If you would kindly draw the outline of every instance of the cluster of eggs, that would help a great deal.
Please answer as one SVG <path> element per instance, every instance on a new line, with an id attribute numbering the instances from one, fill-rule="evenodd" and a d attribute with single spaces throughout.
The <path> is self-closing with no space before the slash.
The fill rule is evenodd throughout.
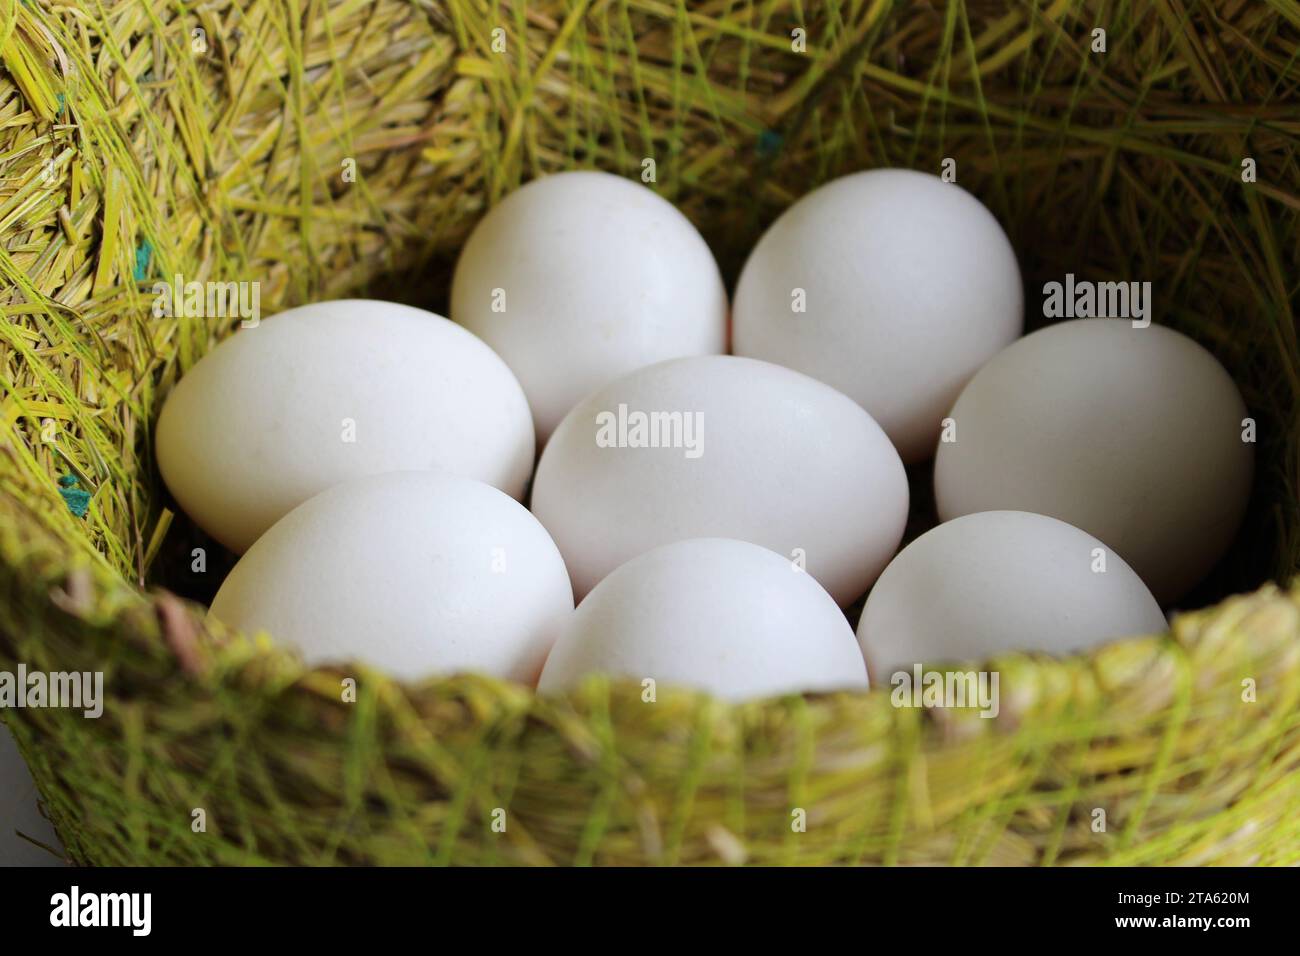
<path id="1" fill-rule="evenodd" d="M 1023 286 L 1015 254 L 995 217 L 961 187 L 919 172 L 883 169 L 840 178 L 795 203 L 762 237 L 742 271 L 731 306 L 711 250 L 685 216 L 647 187 L 603 172 L 547 176 L 509 195 L 476 226 L 456 265 L 449 319 L 389 302 L 346 300 L 305 305 L 238 332 L 195 365 L 168 396 L 156 430 L 156 456 L 169 490 L 194 521 L 241 556 L 209 612 L 230 627 L 269 632 L 316 662 L 361 659 L 405 679 L 473 670 L 562 692 L 592 672 L 697 687 L 728 698 L 867 687 L 870 669 L 979 657 L 1017 648 L 1063 652 L 1116 637 L 1163 630 L 1164 613 L 1224 552 L 1244 511 L 1253 465 L 1240 394 L 1217 360 L 1190 339 L 1162 327 L 1101 318 L 1064 322 L 1023 337 Z M 907 467 L 932 458 L 940 524 L 899 551 L 910 509 Z M 871 590 L 855 634 L 844 610 Z"/>

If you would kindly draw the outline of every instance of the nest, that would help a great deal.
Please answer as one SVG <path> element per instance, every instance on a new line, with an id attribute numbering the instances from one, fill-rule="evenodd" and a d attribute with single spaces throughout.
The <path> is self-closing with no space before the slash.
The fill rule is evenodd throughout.
<path id="1" fill-rule="evenodd" d="M 178 5 L 157 0 L 108 0 L 90 7 L 0 2 L 0 409 L 0 670 L 103 671 L 106 699 L 101 719 L 53 708 L 5 712 L 71 859 L 92 864 L 217 863 L 1297 864 L 1300 851 L 1300 591 L 1284 589 L 1300 564 L 1300 356 L 1294 312 L 1300 263 L 1300 124 L 1291 101 L 1300 78 L 1300 21 L 1262 3 L 818 4 L 436 3 L 432 0 Z M 886 692 L 787 698 L 738 706 L 667 688 L 649 705 L 638 687 L 595 680 L 567 701 L 472 676 L 402 686 L 360 667 L 308 670 L 263 636 L 206 629 L 197 603 L 213 593 L 224 568 L 215 547 L 205 573 L 190 570 L 201 535 L 176 513 L 152 466 L 151 434 L 162 396 L 239 318 L 153 315 L 156 282 L 259 281 L 263 313 L 342 294 L 392 298 L 445 312 L 449 263 L 482 211 L 526 178 L 583 166 L 644 178 L 700 225 L 730 279 L 766 223 L 815 184 L 862 167 L 903 166 L 938 172 L 945 158 L 1002 222 L 1022 262 L 1032 329 L 1043 283 L 1063 278 L 1154 282 L 1157 321 L 1183 330 L 1215 353 L 1237 380 L 1258 427 L 1258 480 L 1240 540 L 1170 630 L 1059 661 L 1025 654 L 977 665 L 1003 675 L 999 715 L 893 707 Z"/>

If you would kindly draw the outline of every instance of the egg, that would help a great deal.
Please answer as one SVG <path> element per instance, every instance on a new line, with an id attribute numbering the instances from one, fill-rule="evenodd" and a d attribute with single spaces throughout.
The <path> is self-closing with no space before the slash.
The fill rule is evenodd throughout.
<path id="1" fill-rule="evenodd" d="M 318 492 L 346 479 L 398 470 L 440 469 L 484 481 L 520 499 L 533 467 L 536 449 L 530 410 L 519 383 L 502 360 L 468 331 L 437 315 L 395 303 L 341 299 L 291 309 L 235 333 L 197 363 L 175 386 L 162 409 L 156 432 L 156 456 L 165 483 L 185 513 L 226 547 L 241 553 L 283 515 Z"/>
<path id="2" fill-rule="evenodd" d="M 705 538 L 679 541 L 653 549 L 620 566 L 598 584 L 573 613 L 546 662 L 539 684 L 540 693 L 557 693 L 576 687 L 584 677 L 594 673 L 697 689 L 734 701 L 788 693 L 865 689 L 869 681 L 851 627 L 833 599 L 814 580 L 777 554 L 744 541 Z"/>
<path id="3" fill-rule="evenodd" d="M 880 683 L 889 669 L 945 661 L 976 661 L 1019 649 L 1064 654 L 1123 637 L 1164 632 L 1167 624 L 1157 602 L 1135 572 L 1114 551 L 1092 536 L 1058 519 L 1019 511 L 990 511 L 963 516 L 933 528 L 906 546 L 883 572 L 869 596 L 859 622 L 857 635 L 875 680 Z"/>
<path id="4" fill-rule="evenodd" d="M 963 390 L 952 411 L 952 441 L 941 441 L 935 465 L 934 485 L 939 516 L 945 520 L 979 511 L 1006 509 L 1030 511 L 1057 517 L 1107 542 L 1135 569 L 1163 605 L 1177 601 L 1207 573 L 1229 546 L 1246 509 L 1253 477 L 1253 444 L 1247 438 L 1247 409 L 1231 377 L 1211 354 L 1183 334 L 1157 325 L 1136 328 L 1130 321 L 1090 319 L 1059 323 L 1030 334 L 991 360 Z"/>
<path id="5" fill-rule="evenodd" d="M 10 730 L 0 721 L 0 867 L 59 866 L 65 861 L 30 840 L 35 840 L 58 851 L 62 847 L 53 828 L 41 811 L 35 784 Z"/>
<path id="6" fill-rule="evenodd" d="M 766 547 L 801 565 L 842 605 L 862 595 L 897 548 L 906 523 L 909 489 L 903 465 L 882 429 L 856 403 L 820 382 L 783 367 L 747 358 L 707 356 L 672 360 L 639 370 L 587 396 L 567 415 L 543 453 L 534 482 L 532 509 L 560 546 L 579 599 L 614 568 L 645 551 L 683 538 L 734 537 Z"/>
<path id="7" fill-rule="evenodd" d="M 997 221 L 981 203 L 962 188 L 925 173 L 900 169 L 879 169 L 841 177 L 806 195 L 782 214 L 762 236 L 746 262 L 734 294 L 733 353 L 783 364 L 827 383 L 854 399 L 881 424 L 907 464 L 932 457 L 943 419 L 961 388 L 983 363 L 1023 332 L 1023 296 L 1020 273 L 1012 247 Z"/>
<path id="8" fill-rule="evenodd" d="M 244 632 L 266 631 L 283 644 L 297 649 L 308 664 L 359 660 L 407 681 L 469 671 L 528 684 L 535 682 L 545 657 L 574 604 L 561 556 L 544 529 L 523 506 L 499 490 L 478 481 L 438 472 L 399 472 L 341 482 L 294 509 L 263 535 L 233 568 L 211 604 L 210 616 Z"/>
<path id="9" fill-rule="evenodd" d="M 517 374 L 530 403 L 539 440 L 544 442 L 567 412 L 586 394 L 640 367 L 673 357 L 722 353 L 725 349 L 727 298 L 718 267 L 707 245 L 689 220 L 650 188 L 609 173 L 582 171 L 553 175 L 531 182 L 506 197 L 480 221 L 465 244 L 454 271 L 450 315 L 493 347 Z"/>

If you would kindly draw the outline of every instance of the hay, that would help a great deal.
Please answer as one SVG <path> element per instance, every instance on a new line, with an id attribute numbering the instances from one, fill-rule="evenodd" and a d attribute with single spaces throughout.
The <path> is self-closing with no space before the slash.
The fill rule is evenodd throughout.
<path id="1" fill-rule="evenodd" d="M 1234 2 L 989 4 L 548 2 L 516 5 L 392 0 L 180 6 L 155 0 L 101 0 L 83 7 L 0 0 L 0 411 L 0 668 L 103 669 L 111 698 L 99 722 L 52 710 L 8 713 L 71 855 L 81 862 L 887 862 L 1300 862 L 1300 622 L 1298 593 L 1267 589 L 1179 621 L 1173 633 L 1057 663 L 1020 657 L 1001 663 L 1017 702 L 994 722 L 894 709 L 883 694 L 786 700 L 734 709 L 685 694 L 642 705 L 638 689 L 597 684 L 569 705 L 471 677 L 403 688 L 361 671 L 357 703 L 340 703 L 338 672 L 305 672 L 261 641 L 208 634 L 176 599 L 141 594 L 158 584 L 201 598 L 221 577 L 218 555 L 204 577 L 185 571 L 198 533 L 174 513 L 151 465 L 151 428 L 166 389 L 239 320 L 152 317 L 154 281 L 259 281 L 265 313 L 315 298 L 369 292 L 444 310 L 448 263 L 482 209 L 529 176 L 588 165 L 638 177 L 653 158 L 658 189 L 699 224 L 731 277 L 765 223 L 813 185 L 851 169 L 893 164 L 937 171 L 944 156 L 1003 223 L 1023 262 L 1032 326 L 1042 283 L 1063 277 L 1154 281 L 1158 321 L 1186 330 L 1226 363 L 1258 420 L 1260 469 L 1251 514 L 1237 546 L 1191 604 L 1288 578 L 1300 567 L 1300 354 L 1294 317 L 1300 261 L 1300 124 L 1291 105 L 1300 77 L 1300 14 L 1292 6 Z M 1093 27 L 1107 29 L 1107 54 L 1089 52 Z M 59 492 L 89 492 L 82 518 Z M 1244 678 L 1256 680 L 1258 704 L 1240 702 Z M 192 809 L 207 810 L 207 833 L 191 831 Z M 807 53 L 792 51 L 793 28 L 807 29 Z M 807 832 L 791 830 L 791 809 L 806 810 Z M 1242 183 L 1245 157 L 1256 161 L 1258 182 Z"/>

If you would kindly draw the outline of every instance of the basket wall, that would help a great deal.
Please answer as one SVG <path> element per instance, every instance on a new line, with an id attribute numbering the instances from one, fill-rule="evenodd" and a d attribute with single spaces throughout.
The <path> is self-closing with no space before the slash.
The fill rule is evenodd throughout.
<path id="1" fill-rule="evenodd" d="M 205 631 L 191 605 L 151 587 L 173 581 L 182 532 L 151 465 L 150 432 L 165 390 L 237 322 L 151 316 L 156 280 L 259 281 L 264 313 L 316 298 L 368 292 L 444 309 L 448 265 L 478 214 L 526 177 L 586 165 L 639 177 L 653 159 L 656 188 L 698 222 L 731 278 L 766 222 L 811 187 L 842 172 L 888 164 L 938 171 L 943 158 L 1002 221 L 1023 262 L 1031 327 L 1042 283 L 1064 276 L 1154 281 L 1158 321 L 1188 331 L 1228 365 L 1259 424 L 1259 479 L 1247 528 L 1197 602 L 1290 578 L 1300 565 L 1296 278 L 1300 273 L 1300 169 L 1297 158 L 1300 16 L 1256 3 L 844 4 L 451 3 L 337 0 L 208 4 L 188 11 L 161 0 L 111 0 L 85 8 L 0 1 L 0 389 L 0 669 L 104 670 L 108 703 L 99 721 L 52 709 L 7 712 L 71 857 L 81 863 L 1297 863 L 1300 853 L 1300 592 L 1269 587 L 1176 620 L 1173 632 L 1058 662 L 1019 656 L 999 662 L 1005 699 L 997 720 L 894 708 L 885 694 L 797 698 L 737 707 L 671 691 L 642 704 L 639 686 L 595 684 L 571 702 L 540 700 L 524 689 L 469 677 L 401 687 L 358 668 L 307 672 L 261 639 Z M 71 473 L 91 495 L 84 518 L 70 511 L 56 481 Z M 356 703 L 340 700 L 342 677 L 358 678 Z M 1090 50 L 1097 26 L 1107 29 L 1107 53 Z M 1242 182 L 1242 160 L 1254 159 L 1257 181 Z"/>

